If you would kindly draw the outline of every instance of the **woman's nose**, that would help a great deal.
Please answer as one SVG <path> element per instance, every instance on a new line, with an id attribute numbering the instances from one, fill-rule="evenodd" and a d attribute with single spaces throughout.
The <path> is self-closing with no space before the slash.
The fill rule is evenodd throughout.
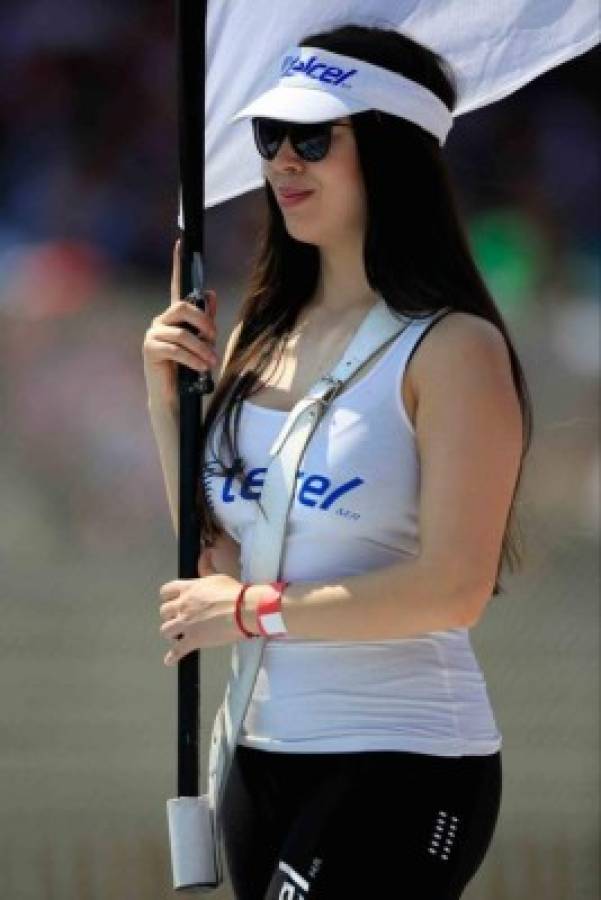
<path id="1" fill-rule="evenodd" d="M 288 164 L 291 162 L 302 164 L 302 161 L 292 146 L 288 135 L 282 142 L 275 156 L 272 161 L 272 164 Z"/>

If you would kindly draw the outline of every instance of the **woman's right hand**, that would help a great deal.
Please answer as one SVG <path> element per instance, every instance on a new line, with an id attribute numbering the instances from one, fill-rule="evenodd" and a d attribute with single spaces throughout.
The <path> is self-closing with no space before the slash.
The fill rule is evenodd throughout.
<path id="1" fill-rule="evenodd" d="M 218 361 L 215 348 L 217 334 L 215 321 L 216 311 L 216 292 L 211 290 L 205 292 L 207 311 L 203 312 L 192 302 L 180 299 L 180 260 L 181 242 L 178 238 L 174 246 L 169 307 L 154 318 L 144 337 L 143 348 L 144 371 L 149 400 L 153 406 L 177 409 L 179 402 L 177 387 L 177 365 L 182 364 L 199 372 L 215 367 Z M 181 325 L 185 321 L 199 330 L 198 337 Z"/>

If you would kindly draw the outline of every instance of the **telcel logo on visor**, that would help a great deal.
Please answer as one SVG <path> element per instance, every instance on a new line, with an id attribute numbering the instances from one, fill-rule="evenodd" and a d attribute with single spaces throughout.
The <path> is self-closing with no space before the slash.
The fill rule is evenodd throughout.
<path id="1" fill-rule="evenodd" d="M 249 117 L 306 122 L 327 121 L 373 109 L 406 119 L 434 135 L 442 146 L 453 123 L 452 113 L 438 96 L 418 82 L 382 67 L 346 55 L 311 47 L 293 45 L 283 51 L 273 72 L 277 83 L 266 90 L 238 112 L 231 121 Z"/>
<path id="2" fill-rule="evenodd" d="M 281 73 L 282 77 L 291 76 L 299 73 L 316 80 L 326 83 L 344 87 L 350 87 L 350 85 L 342 83 L 358 72 L 358 70 L 352 68 L 346 71 L 342 68 L 325 64 L 318 61 L 318 57 L 314 55 L 307 60 L 303 62 L 300 56 L 296 56 L 286 56 L 282 62 Z"/>

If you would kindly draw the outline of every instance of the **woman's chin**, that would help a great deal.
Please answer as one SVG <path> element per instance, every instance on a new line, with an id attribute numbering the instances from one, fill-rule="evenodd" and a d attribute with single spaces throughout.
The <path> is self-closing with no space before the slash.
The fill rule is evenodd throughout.
<path id="1" fill-rule="evenodd" d="M 286 228 L 290 236 L 296 240 L 304 243 L 317 244 L 319 243 L 319 235 L 314 228 L 303 226 L 303 223 L 286 220 Z"/>

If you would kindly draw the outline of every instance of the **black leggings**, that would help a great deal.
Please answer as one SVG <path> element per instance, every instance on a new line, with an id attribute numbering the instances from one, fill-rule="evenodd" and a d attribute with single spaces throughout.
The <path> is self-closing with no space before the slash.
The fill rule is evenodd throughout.
<path id="1" fill-rule="evenodd" d="M 378 897 L 399 900 L 456 900 L 477 871 L 489 847 L 496 824 L 501 802 L 501 755 L 447 757 L 397 751 L 372 751 L 337 753 L 286 753 L 257 750 L 238 745 L 223 801 L 223 836 L 228 869 L 237 900 L 371 900 Z"/>

